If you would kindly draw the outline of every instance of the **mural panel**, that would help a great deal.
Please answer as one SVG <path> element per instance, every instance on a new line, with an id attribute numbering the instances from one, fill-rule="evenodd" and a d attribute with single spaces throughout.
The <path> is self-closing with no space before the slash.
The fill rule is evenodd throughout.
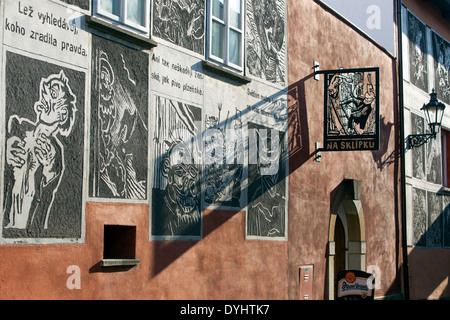
<path id="1" fill-rule="evenodd" d="M 200 239 L 202 235 L 201 181 L 201 158 L 202 154 L 201 135 L 202 112 L 200 108 L 159 94 L 154 94 L 152 98 L 152 122 L 156 126 L 152 137 L 151 146 L 154 155 L 153 164 L 153 180 L 151 218 L 151 238 L 157 240 L 171 240 Z"/>
<path id="2" fill-rule="evenodd" d="M 242 112 L 245 107 L 245 88 L 238 86 L 223 86 L 223 82 L 209 77 L 205 84 L 206 98 L 204 109 L 204 130 L 202 137 L 204 154 L 203 159 L 203 176 L 204 208 L 210 208 L 232 210 L 242 210 L 245 206 L 244 192 L 245 170 L 245 138 L 244 134 L 245 125 Z"/>
<path id="3" fill-rule="evenodd" d="M 412 171 L 413 177 L 420 179 L 426 179 L 425 156 L 425 146 L 420 146 L 420 147 L 412 149 L 412 157 L 413 161 L 412 166 Z M 422 134 L 425 132 L 424 125 L 425 127 L 425 122 L 424 118 L 413 113 L 411 113 L 411 134 Z"/>
<path id="4" fill-rule="evenodd" d="M 287 200 L 288 166 L 287 146 L 288 102 L 286 89 L 278 89 L 255 81 L 247 86 L 247 100 L 248 104 L 244 114 L 246 124 L 248 176 L 247 189 L 247 218 L 246 235 L 248 239 L 282 240 L 287 239 Z"/>
<path id="5" fill-rule="evenodd" d="M 424 190 L 413 188 L 413 244 L 417 246 L 426 246 L 426 240 L 424 236 L 427 228 L 427 192 Z"/>
<path id="6" fill-rule="evenodd" d="M 168 1 L 164 0 L 155 0 L 153 3 L 153 35 L 177 45 L 193 51 L 202 55 L 204 54 L 205 18 L 205 1 L 201 0 Z"/>
<path id="7" fill-rule="evenodd" d="M 427 154 L 426 167 L 427 177 L 427 181 L 437 184 L 442 184 L 442 173 L 441 150 L 441 138 L 439 133 L 435 139 L 430 140 L 426 145 Z"/>
<path id="8" fill-rule="evenodd" d="M 248 123 L 248 138 L 249 154 L 248 177 L 248 190 L 247 235 L 248 238 L 285 239 L 287 235 L 286 231 L 287 219 L 286 167 L 285 156 L 285 146 L 284 133 L 255 123 Z"/>
<path id="9" fill-rule="evenodd" d="M 82 236 L 83 202 L 84 118 L 85 73 L 66 67 L 48 62 L 42 61 L 13 52 L 5 52 L 5 102 L 3 108 L 5 135 L 5 155 L 3 183 L 2 239 L 6 241 L 17 240 L 24 242 L 32 242 L 37 239 L 64 239 L 74 241 Z"/>
<path id="10" fill-rule="evenodd" d="M 432 43 L 434 60 L 435 76 L 435 90 L 437 94 L 439 99 L 449 104 L 450 104 L 450 46 L 449 42 L 435 33 L 432 33 Z"/>
<path id="11" fill-rule="evenodd" d="M 428 80 L 427 47 L 426 26 L 418 19 L 412 13 L 408 12 L 408 26 L 409 48 L 410 72 L 410 82 L 427 93 L 428 91 Z"/>
<path id="12" fill-rule="evenodd" d="M 172 96 L 176 96 L 183 101 L 195 104 L 203 105 L 205 96 L 204 91 L 204 77 L 201 60 L 162 45 L 152 49 L 151 62 L 151 81 L 150 85 L 153 92 L 157 92 Z"/>
<path id="13" fill-rule="evenodd" d="M 75 11 L 75 9 L 69 9 L 63 2 L 59 2 L 43 0 L 38 1 L 28 0 L 22 0 L 20 1 L 9 1 L 8 5 L 5 4 L 3 41 L 6 45 L 29 52 L 32 52 L 57 61 L 61 61 L 87 69 L 89 62 L 89 38 L 81 26 L 81 22 L 84 18 L 84 13 Z M 83 0 L 70 0 L 77 3 Z"/>
<path id="14" fill-rule="evenodd" d="M 278 85 L 282 86 L 286 85 L 287 81 L 286 62 L 287 60 L 285 24 L 286 26 L 286 5 L 285 0 L 247 0 L 246 5 L 246 21 L 247 25 L 246 32 L 246 42 L 247 66 L 249 74 Z"/>
<path id="15" fill-rule="evenodd" d="M 438 195 L 434 192 L 427 192 L 428 204 L 428 226 L 426 234 L 426 247 L 441 247 L 443 238 L 443 218 L 442 197 Z"/>
<path id="16" fill-rule="evenodd" d="M 450 247 L 450 196 L 443 196 L 444 206 L 444 210 L 442 214 L 443 218 L 443 228 L 444 232 L 443 245 L 445 247 Z"/>
<path id="17" fill-rule="evenodd" d="M 148 136 L 148 65 L 149 56 L 145 53 L 133 50 L 115 43 L 93 36 L 92 43 L 93 60 L 91 98 L 91 137 L 89 195 L 96 198 L 114 199 L 147 200 Z"/>

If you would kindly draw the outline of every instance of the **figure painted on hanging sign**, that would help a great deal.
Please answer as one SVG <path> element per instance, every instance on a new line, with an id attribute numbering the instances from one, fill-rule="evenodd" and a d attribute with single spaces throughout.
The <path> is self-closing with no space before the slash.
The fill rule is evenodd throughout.
<path id="1" fill-rule="evenodd" d="M 366 74 L 362 72 L 355 73 L 335 73 L 330 80 L 328 87 L 328 133 L 331 135 L 356 135 L 373 134 L 375 131 L 375 112 L 376 106 L 375 104 L 377 96 L 371 73 Z"/>
<path id="2" fill-rule="evenodd" d="M 6 157 L 6 164 L 13 168 L 13 181 L 5 181 L 7 192 L 4 214 L 9 218 L 5 228 L 25 229 L 32 232 L 40 232 L 48 228 L 48 221 L 55 194 L 59 191 L 59 186 L 63 177 L 65 168 L 64 147 L 58 138 L 61 136 L 66 137 L 70 135 L 75 121 L 76 107 L 76 98 L 69 85 L 68 80 L 63 71 L 58 74 L 53 74 L 41 80 L 39 90 L 39 100 L 34 103 L 34 110 L 36 117 L 35 121 L 14 115 L 9 118 L 7 126 Z"/>

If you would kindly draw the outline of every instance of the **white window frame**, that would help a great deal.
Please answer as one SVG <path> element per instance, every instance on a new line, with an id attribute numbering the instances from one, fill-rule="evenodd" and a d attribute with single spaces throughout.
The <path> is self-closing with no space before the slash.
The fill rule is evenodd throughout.
<path id="1" fill-rule="evenodd" d="M 145 27 L 128 20 L 127 17 L 127 0 L 120 0 L 120 4 L 121 3 L 119 16 L 110 13 L 101 9 L 99 4 L 100 0 L 93 0 L 93 11 L 95 16 L 103 18 L 118 25 L 122 26 L 131 31 L 136 31 L 143 34 L 147 35 L 150 33 L 150 29 L 149 25 L 150 21 L 150 0 L 145 0 Z"/>
<path id="2" fill-rule="evenodd" d="M 244 67 L 244 56 L 245 34 L 245 0 L 240 0 L 240 22 L 241 30 L 229 24 L 230 14 L 230 9 L 229 0 L 223 0 L 225 9 L 224 12 L 224 20 L 220 20 L 219 18 L 213 16 L 212 9 L 213 11 L 212 0 L 208 0 L 208 27 L 207 25 L 208 32 L 207 59 L 218 63 L 223 66 L 228 67 L 237 72 L 243 75 Z M 219 57 L 212 54 L 212 31 L 213 21 L 216 21 L 225 26 L 225 56 L 223 59 Z M 230 30 L 234 31 L 240 34 L 240 40 L 241 38 L 239 57 L 240 55 L 240 65 L 236 65 L 230 61 L 230 47 L 229 43 L 230 35 Z"/>

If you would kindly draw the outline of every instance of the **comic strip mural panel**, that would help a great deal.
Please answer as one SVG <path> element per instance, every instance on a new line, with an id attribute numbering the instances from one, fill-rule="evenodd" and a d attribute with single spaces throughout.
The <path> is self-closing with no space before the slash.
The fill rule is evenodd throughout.
<path id="1" fill-rule="evenodd" d="M 241 210 L 246 207 L 244 194 L 245 190 L 244 182 L 246 177 L 245 170 L 245 123 L 243 113 L 245 109 L 246 90 L 241 87 L 224 88 L 220 81 L 210 78 L 205 84 L 205 104 L 203 110 L 204 131 L 202 135 L 204 153 L 203 158 L 203 207 L 227 210 Z"/>
<path id="2" fill-rule="evenodd" d="M 325 122 L 324 146 L 326 150 L 344 151 L 345 150 L 378 150 L 379 146 L 379 87 L 378 83 L 379 79 L 379 68 L 372 69 L 338 70 L 325 72 Z"/>
<path id="3" fill-rule="evenodd" d="M 247 0 L 246 5 L 246 19 L 247 23 L 246 34 L 247 67 L 250 74 L 259 78 L 281 86 L 286 85 L 287 80 L 286 63 L 286 34 L 285 30 L 286 20 L 286 4 L 284 0 Z"/>
<path id="4" fill-rule="evenodd" d="M 91 101 L 91 140 L 89 193 L 91 197 L 111 199 L 147 200 L 148 137 L 148 74 L 143 70 L 148 70 L 148 55 L 97 37 L 93 37 L 93 58 Z"/>
<path id="5" fill-rule="evenodd" d="M 153 180 L 151 222 L 151 238 L 156 239 L 200 239 L 202 235 L 201 181 L 201 129 L 202 113 L 200 108 L 171 98 L 155 94 L 152 98 L 152 121 L 155 125 L 155 131 L 152 136 L 151 147 L 153 151 Z"/>
<path id="6" fill-rule="evenodd" d="M 153 35 L 180 46 L 200 54 L 204 54 L 205 16 L 205 1 L 201 0 L 175 1 L 155 0 L 153 3 Z"/>
<path id="7" fill-rule="evenodd" d="M 286 203 L 287 205 L 286 183 L 286 168 L 285 141 L 284 132 L 268 128 L 262 125 L 249 122 L 248 127 L 249 164 L 248 167 L 248 189 L 247 238 L 274 239 L 285 239 L 287 235 L 286 230 L 287 216 Z"/>
<path id="8" fill-rule="evenodd" d="M 450 43 L 446 40 L 435 33 L 433 33 L 432 36 L 433 41 L 432 42 L 434 61 L 435 75 L 435 89 L 439 99 L 446 103 L 450 103 Z"/>
<path id="9" fill-rule="evenodd" d="M 426 26 L 415 16 L 409 12 L 408 15 L 408 26 L 409 48 L 410 72 L 410 79 L 413 84 L 428 93 L 428 81 L 427 47 Z"/>
<path id="10" fill-rule="evenodd" d="M 5 133 L 5 151 L 3 185 L 3 203 L 2 236 L 3 241 L 18 240 L 27 242 L 32 239 L 78 239 L 82 236 L 83 200 L 84 120 L 85 73 L 11 52 L 6 52 L 5 83 L 5 105 L 3 109 Z"/>

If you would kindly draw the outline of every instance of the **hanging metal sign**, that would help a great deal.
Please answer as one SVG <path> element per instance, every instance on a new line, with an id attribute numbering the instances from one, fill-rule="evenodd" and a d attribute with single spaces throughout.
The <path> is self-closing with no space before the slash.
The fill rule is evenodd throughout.
<path id="1" fill-rule="evenodd" d="M 379 150 L 379 68 L 364 68 L 362 69 L 346 69 L 319 71 L 325 76 L 324 97 L 325 95 L 324 147 L 323 151 L 344 151 L 367 150 Z"/>

